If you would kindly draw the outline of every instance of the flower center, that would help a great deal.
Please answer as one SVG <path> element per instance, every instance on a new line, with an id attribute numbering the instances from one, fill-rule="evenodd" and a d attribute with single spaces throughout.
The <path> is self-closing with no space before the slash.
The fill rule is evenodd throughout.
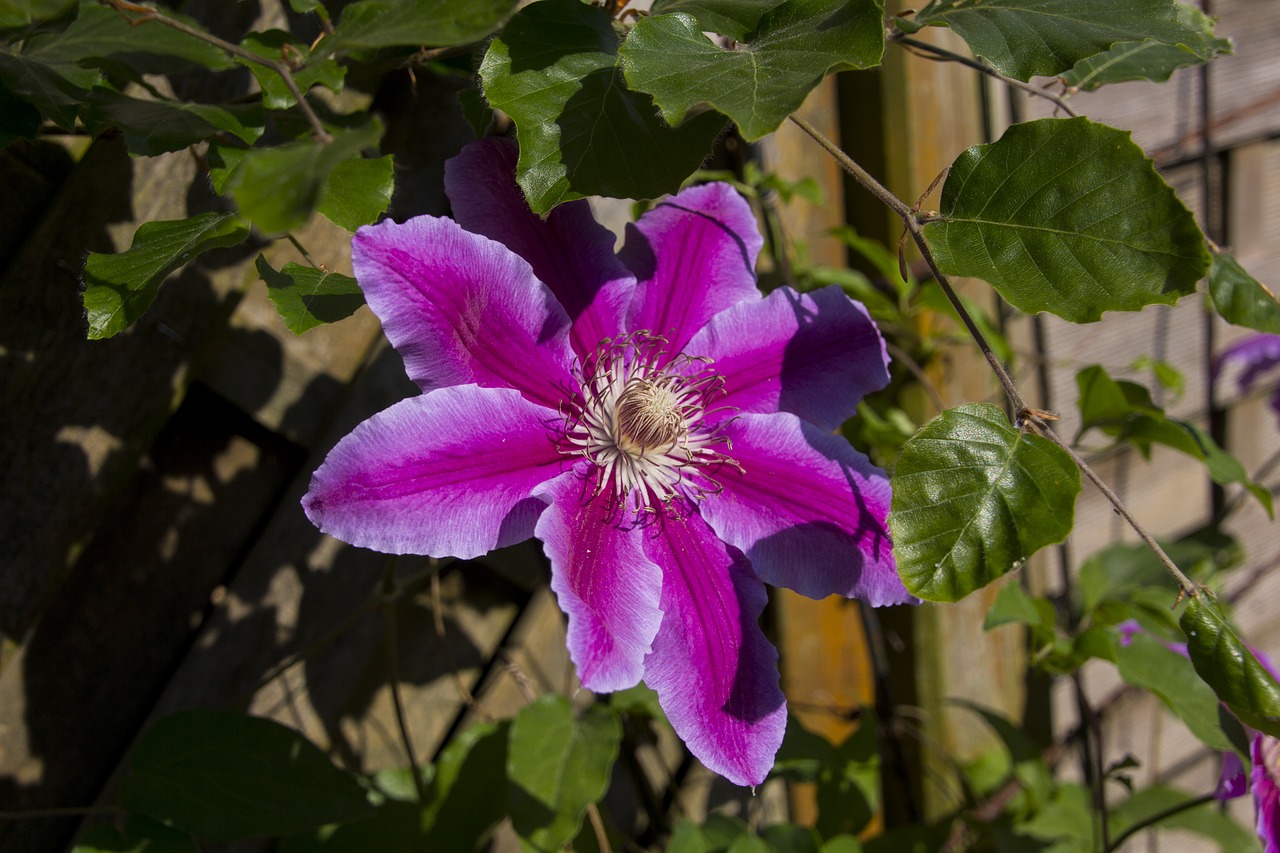
<path id="1" fill-rule="evenodd" d="M 711 399 L 723 393 L 723 379 L 708 360 L 679 355 L 668 359 L 665 339 L 643 330 L 602 342 L 595 353 L 581 363 L 576 371 L 582 393 L 566 406 L 562 451 L 583 456 L 594 465 L 597 494 L 609 488 L 619 503 L 637 512 L 657 512 L 659 504 L 671 505 L 680 498 L 693 502 L 722 489 L 712 475 L 721 464 L 736 464 L 718 448 L 728 448 L 728 440 L 720 433 L 724 423 L 707 424 L 707 415 L 720 410 L 708 408 Z"/>

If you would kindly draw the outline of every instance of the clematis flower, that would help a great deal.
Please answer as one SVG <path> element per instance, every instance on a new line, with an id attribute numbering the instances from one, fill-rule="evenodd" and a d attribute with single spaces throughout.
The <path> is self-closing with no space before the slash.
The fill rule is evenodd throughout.
<path id="1" fill-rule="evenodd" d="M 911 600 L 895 571 L 886 524 L 891 495 L 885 475 L 833 433 L 864 393 L 882 387 L 888 379 L 884 342 L 864 309 L 833 287 L 804 295 L 784 287 L 762 298 L 752 272 L 762 241 L 746 202 L 724 183 L 693 187 L 659 203 L 629 229 L 621 253 L 583 201 L 562 205 L 543 220 L 530 212 L 514 180 L 516 150 L 503 140 L 472 144 L 446 166 L 446 186 L 457 220 L 424 217 L 361 228 L 353 240 L 353 262 L 360 286 L 422 393 L 375 415 L 338 443 L 313 477 L 303 508 L 318 528 L 352 544 L 388 552 L 471 558 L 536 535 L 550 560 L 552 589 L 568 618 L 567 643 L 583 686 L 598 693 L 627 688 L 643 679 L 654 689 L 675 731 L 704 764 L 737 784 L 756 785 L 766 777 L 783 734 L 786 707 L 778 684 L 777 653 L 758 626 L 769 582 L 812 597 L 857 596 L 877 606 Z"/>
<path id="2" fill-rule="evenodd" d="M 1280 335 L 1260 333 L 1243 339 L 1228 347 L 1220 353 L 1214 361 L 1213 374 L 1214 379 L 1229 365 L 1235 364 L 1243 368 L 1235 380 L 1240 393 L 1246 393 L 1267 373 L 1280 366 Z M 1270 406 L 1280 419 L 1280 386 L 1276 387 L 1270 399 Z"/>
<path id="3" fill-rule="evenodd" d="M 1223 765 L 1216 797 L 1221 800 L 1231 799 L 1252 792 L 1256 817 L 1256 832 L 1264 847 L 1264 853 L 1280 853 L 1280 740 L 1245 727 L 1250 739 L 1251 772 L 1246 775 L 1242 761 L 1235 752 L 1224 753 Z M 1273 677 L 1280 680 L 1280 674 L 1267 655 L 1254 648 L 1250 648 L 1254 655 Z"/>

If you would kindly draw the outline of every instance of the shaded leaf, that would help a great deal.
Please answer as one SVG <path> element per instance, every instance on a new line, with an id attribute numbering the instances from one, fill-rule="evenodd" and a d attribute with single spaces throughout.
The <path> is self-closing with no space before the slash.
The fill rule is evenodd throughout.
<path id="1" fill-rule="evenodd" d="M 281 30 L 251 33 L 242 40 L 241 46 L 260 55 L 288 64 L 295 84 L 304 95 L 312 86 L 321 85 L 336 93 L 342 91 L 346 68 L 332 59 L 312 58 L 308 44 Z M 263 93 L 262 105 L 268 109 L 286 109 L 296 104 L 296 99 L 286 85 L 283 78 L 273 70 L 259 63 L 239 60 L 255 77 Z"/>
<path id="2" fill-rule="evenodd" d="M 89 253 L 84 266 L 84 302 L 89 324 L 88 338 L 95 339 L 111 337 L 134 323 L 152 302 L 160 285 L 167 276 L 209 249 L 238 245 L 247 239 L 249 230 L 234 214 L 210 212 L 182 220 L 144 222 L 136 231 L 130 249 L 117 254 Z"/>
<path id="3" fill-rule="evenodd" d="M 1225 252 L 1214 252 L 1209 277 L 1209 293 L 1216 311 L 1229 323 L 1273 334 L 1280 334 L 1280 305 L 1274 292 L 1252 277 L 1239 263 L 1232 254 Z"/>
<path id="4" fill-rule="evenodd" d="M 1012 570 L 1039 548 L 1062 540 L 1072 529 L 1075 500 L 1080 488 L 1080 473 L 1068 453 L 1047 440 L 1015 431 L 999 408 L 986 404 L 970 404 L 945 411 L 929 423 L 905 445 L 891 479 L 893 494 L 890 522 L 899 572 L 909 590 L 922 599 L 953 602 Z"/>
<path id="5" fill-rule="evenodd" d="M 344 274 L 329 272 L 289 262 L 279 271 L 275 271 L 261 254 L 255 263 L 259 274 L 268 287 L 268 295 L 291 332 L 299 334 L 321 325 L 347 318 L 366 303 L 364 297 L 355 279 Z"/>
<path id="6" fill-rule="evenodd" d="M 22 28 L 35 21 L 48 21 L 53 20 L 68 12 L 77 5 L 76 0 L 3 0 L 0 4 L 0 28 Z"/>
<path id="7" fill-rule="evenodd" d="M 629 33 L 619 52 L 628 85 L 634 90 L 650 93 L 669 123 L 678 125 L 695 105 L 706 104 L 735 120 L 744 138 L 754 141 L 775 130 L 788 115 L 800 107 L 808 94 L 832 69 L 862 69 L 879 65 L 883 52 L 882 0 L 788 0 L 765 14 L 744 46 L 725 50 L 703 36 L 701 23 L 688 13 L 643 17 Z"/>
<path id="8" fill-rule="evenodd" d="M 207 840 L 230 841 L 261 835 L 278 835 L 354 818 L 370 812 L 364 789 L 351 776 L 335 767 L 316 746 L 296 732 L 270 720 L 233 713 L 186 711 L 164 718 L 144 734 L 133 755 L 130 773 L 121 787 L 124 806 Z"/>
<path id="9" fill-rule="evenodd" d="M 517 178 L 535 213 L 545 213 L 561 202 L 592 195 L 626 198 L 649 198 L 676 191 L 708 154 L 713 140 L 724 124 L 724 118 L 709 112 L 673 129 L 657 114 L 649 96 L 628 90 L 618 65 L 618 36 L 606 11 L 574 0 L 543 0 L 527 6 L 511 19 L 486 52 L 480 71 L 486 97 L 492 106 L 509 114 L 515 123 L 520 145 Z"/>
<path id="10" fill-rule="evenodd" d="M 1183 45 L 1206 61 L 1222 49 L 1222 41 L 1213 35 L 1211 18 L 1177 0 L 986 0 L 980 3 L 963 0 L 933 0 L 914 18 L 917 25 L 944 25 L 953 29 L 977 56 L 984 58 L 1001 73 L 1026 81 L 1035 76 L 1053 76 L 1069 70 L 1081 60 L 1107 50 L 1119 42 L 1150 40 L 1171 45 Z"/>
<path id="11" fill-rule="evenodd" d="M 1179 622 L 1188 640 L 1188 652 L 1196 671 L 1226 705 L 1246 724 L 1273 737 L 1280 737 L 1280 685 L 1242 641 L 1226 618 L 1220 606 L 1203 594 L 1191 597 Z"/>
<path id="12" fill-rule="evenodd" d="M 132 816 L 122 832 L 107 826 L 97 826 L 82 835 L 70 853 L 201 853 L 195 840 L 189 835 L 167 827 L 143 816 Z"/>
<path id="13" fill-rule="evenodd" d="M 477 41 L 496 29 L 517 5 L 517 0 L 363 0 L 346 7 L 332 35 L 327 37 L 318 45 L 317 52 L 329 55 L 342 50 L 399 46 L 442 46 L 459 45 Z"/>
<path id="14" fill-rule="evenodd" d="M 569 701 L 563 696 L 547 695 L 522 710 L 512 726 L 507 763 L 510 814 L 514 828 L 521 838 L 537 850 L 557 850 L 575 837 L 581 825 L 587 806 L 600 800 L 608 787 L 613 764 L 617 757 L 622 734 L 617 714 L 606 706 L 597 704 L 588 707 L 580 719 L 575 719 Z"/>
<path id="15" fill-rule="evenodd" d="M 693 16 L 703 31 L 719 33 L 738 41 L 746 41 L 749 35 L 755 31 L 761 17 L 770 10 L 780 5 L 783 0 L 655 0 L 649 13 L 654 16 L 677 13 L 683 13 Z"/>
<path id="16" fill-rule="evenodd" d="M 838 745 L 811 731 L 795 718 L 789 718 L 783 742 L 778 752 L 773 775 L 792 780 L 817 784 L 816 794 L 818 818 L 815 826 L 822 836 L 860 832 L 869 824 L 879 808 L 880 794 L 880 760 L 874 714 L 860 714 L 858 729 Z"/>
<path id="17" fill-rule="evenodd" d="M 120 127 L 130 153 L 141 156 L 150 156 L 180 150 L 222 131 L 251 144 L 260 137 L 264 128 L 263 108 L 257 104 L 218 106 L 204 104 L 134 98 L 103 87 L 96 87 L 90 92 L 86 101 L 83 119 L 90 131 L 97 134 L 111 127 Z"/>
<path id="18" fill-rule="evenodd" d="M 1216 39 L 1210 56 L 1203 56 L 1186 47 L 1147 40 L 1117 43 L 1107 51 L 1081 60 L 1060 77 L 1066 85 L 1082 91 L 1092 91 L 1104 85 L 1136 80 L 1164 82 L 1178 69 L 1202 64 L 1219 55 L 1230 52 L 1231 44 L 1228 39 Z"/>
<path id="19" fill-rule="evenodd" d="M 6 86 L 0 84 L 0 148 L 4 148 L 19 138 L 33 139 L 38 132 L 42 119 L 40 112 L 32 104 L 10 92 Z"/>
<path id="20" fill-rule="evenodd" d="M 394 187 L 394 169 L 391 154 L 376 158 L 352 158 L 339 163 L 331 172 L 316 210 L 338 225 L 353 232 L 362 225 L 372 224 L 386 209 L 390 203 Z"/>
<path id="21" fill-rule="evenodd" d="M 816 829 L 785 823 L 778 823 L 764 828 L 760 833 L 760 839 L 768 853 L 819 853 L 820 838 Z"/>
<path id="22" fill-rule="evenodd" d="M 507 814 L 506 779 L 510 722 L 496 724 L 480 724 L 467 729 L 453 739 L 440 755 L 436 763 L 436 772 L 427 789 L 427 807 L 422 813 L 421 820 L 425 835 L 421 850 L 471 850 L 488 830 Z"/>
<path id="23" fill-rule="evenodd" d="M 1075 323 L 1095 321 L 1108 310 L 1135 310 L 1152 303 L 1171 304 L 1194 289 L 1210 263 L 1202 235 L 1193 217 L 1155 170 L 1153 164 L 1126 133 L 1082 118 L 1038 120 L 1010 127 L 997 142 L 968 148 L 954 163 L 942 191 L 941 220 L 925 225 L 925 235 L 941 270 L 950 275 L 979 277 L 991 283 L 1010 303 L 1026 313 L 1050 312 Z"/>
<path id="24" fill-rule="evenodd" d="M 0 82 L 8 91 L 33 105 L 41 113 L 64 130 L 75 130 L 77 112 L 89 90 L 100 78 L 99 72 L 67 63 L 51 63 L 0 47 Z"/>

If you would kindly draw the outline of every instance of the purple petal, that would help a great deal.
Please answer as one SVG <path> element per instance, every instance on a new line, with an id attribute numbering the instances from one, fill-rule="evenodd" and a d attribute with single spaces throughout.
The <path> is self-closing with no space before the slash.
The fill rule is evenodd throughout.
<path id="1" fill-rule="evenodd" d="M 534 488 L 559 473 L 563 458 L 551 441 L 558 414 L 528 401 L 514 390 L 459 386 L 436 390 L 398 403 L 360 424 L 337 444 L 312 477 L 310 488 L 302 503 L 308 518 L 322 531 L 351 544 L 389 553 L 471 558 L 530 537 L 543 504 L 532 495 Z"/>
<path id="2" fill-rule="evenodd" d="M 398 224 L 389 220 L 359 229 L 353 241 L 352 253 L 357 279 L 388 338 L 404 358 L 408 375 L 424 389 L 473 383 L 486 387 L 513 387 L 532 400 L 556 409 L 570 383 L 572 356 L 567 340 L 569 324 L 565 313 L 550 292 L 534 276 L 528 264 L 499 243 L 465 231 L 452 220 L 423 216 Z"/>
<path id="3" fill-rule="evenodd" d="M 834 429 L 855 413 L 860 397 L 889 383 L 888 358 L 881 335 L 863 307 L 846 296 L 838 287 L 833 286 L 803 295 L 789 288 L 780 288 L 762 300 L 741 302 L 716 315 L 685 347 L 686 354 L 711 358 L 725 380 L 726 398 L 716 403 L 746 412 L 790 412 L 825 429 Z"/>
<path id="4" fill-rule="evenodd" d="M 1255 734 L 1252 744 L 1252 784 L 1256 813 L 1256 832 L 1263 842 L 1266 853 L 1280 853 L 1280 740 L 1260 734 Z"/>
<path id="5" fill-rule="evenodd" d="M 568 647 L 583 686 L 594 692 L 608 692 L 634 686 L 642 678 L 645 660 L 663 617 L 658 605 L 662 582 L 662 571 L 644 554 L 640 529 L 620 529 L 612 511 L 609 492 L 593 497 L 594 479 L 588 477 L 585 462 L 546 484 L 536 494 L 549 505 L 537 523 L 535 534 L 542 542 L 552 566 L 552 588 L 568 620 Z"/>
<path id="6" fill-rule="evenodd" d="M 585 199 L 559 205 L 544 219 L 531 211 L 515 179 L 518 150 L 514 142 L 498 137 L 474 142 L 445 164 L 445 186 L 457 221 L 469 231 L 498 240 L 530 263 L 536 276 L 551 289 L 573 323 L 571 338 L 575 351 L 584 357 L 595 351 L 600 340 L 618 335 L 635 284 L 634 279 L 614 254 L 614 234 L 596 222 Z"/>
<path id="7" fill-rule="evenodd" d="M 761 579 L 817 599 L 833 594 L 860 598 L 875 606 L 915 602 L 898 577 L 886 524 L 891 501 L 888 478 L 842 439 L 786 413 L 770 415 L 745 414 L 726 425 L 724 431 L 732 444 L 728 453 L 743 469 L 724 464 L 713 474 L 723 486 L 723 493 L 704 499 L 698 509 L 721 538 L 745 552 Z"/>
<path id="8" fill-rule="evenodd" d="M 681 350 L 694 333 L 703 327 L 715 314 L 739 302 L 761 298 L 755 284 L 755 262 L 763 242 L 750 207 L 729 185 L 717 183 L 687 189 L 655 206 L 628 229 L 627 240 L 620 257 L 640 282 L 629 312 L 628 329 L 647 330 L 666 337 L 673 353 Z"/>
<path id="9" fill-rule="evenodd" d="M 1243 369 L 1237 380 L 1237 386 L 1241 393 L 1247 392 L 1262 374 L 1280 364 L 1280 335 L 1266 334 L 1256 334 L 1238 341 L 1221 352 L 1215 360 L 1213 371 L 1215 377 L 1229 364 L 1239 364 Z"/>
<path id="10" fill-rule="evenodd" d="M 1248 779 L 1241 757 L 1235 751 L 1227 751 L 1222 754 L 1222 766 L 1218 785 L 1215 791 L 1215 798 L 1221 801 L 1237 798 L 1246 794 L 1249 790 Z"/>
<path id="11" fill-rule="evenodd" d="M 645 665 L 645 682 L 654 690 L 676 733 L 703 764 L 737 785 L 760 785 L 769 772 L 784 733 L 786 718 L 785 700 L 778 684 L 777 653 L 757 624 L 768 597 L 741 553 L 719 541 L 702 519 L 692 513 L 684 519 L 666 517 L 645 535 L 645 547 L 651 558 L 663 567 L 662 624 Z"/>

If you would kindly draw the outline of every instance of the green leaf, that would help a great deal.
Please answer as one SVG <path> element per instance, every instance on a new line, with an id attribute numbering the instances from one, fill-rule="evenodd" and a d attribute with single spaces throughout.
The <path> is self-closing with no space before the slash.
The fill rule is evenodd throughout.
<path id="1" fill-rule="evenodd" d="M 518 834 L 537 850 L 557 850 L 576 836 L 588 805 L 598 802 L 607 789 L 621 739 L 621 725 L 615 712 L 603 705 L 591 705 L 577 721 L 568 700 L 563 696 L 547 695 L 522 710 L 512 726 L 507 764 L 510 816 Z"/>
<path id="2" fill-rule="evenodd" d="M 985 0 L 979 3 L 968 0 L 933 0 L 915 17 L 916 24 L 950 26 L 969 46 L 971 50 L 1002 73 L 1025 81 L 1034 76 L 1053 76 L 1069 70 L 1081 60 L 1106 51 L 1119 42 L 1150 40 L 1170 45 L 1182 45 L 1206 61 L 1223 50 L 1222 41 L 1213 35 L 1211 18 L 1177 0 Z"/>
<path id="3" fill-rule="evenodd" d="M 520 145 L 517 178 L 533 210 L 542 215 L 561 202 L 592 195 L 625 198 L 649 198 L 676 191 L 707 155 L 716 134 L 725 126 L 723 117 L 709 112 L 673 129 L 657 114 L 649 96 L 628 90 L 618 65 L 618 38 L 612 18 L 603 10 L 574 0 L 544 0 L 528 5 L 512 18 L 487 51 L 479 73 L 490 105 L 507 113 L 515 122 Z"/>
<path id="4" fill-rule="evenodd" d="M 64 130 L 75 130 L 78 111 L 89 90 L 100 78 L 99 72 L 92 69 L 84 69 L 69 63 L 51 63 L 0 47 L 0 83 L 14 95 L 29 102 L 44 115 Z"/>
<path id="5" fill-rule="evenodd" d="M 264 232 L 275 234 L 289 231 L 305 223 L 322 199 L 329 176 L 342 162 L 358 157 L 362 150 L 377 146 L 381 130 L 375 122 L 359 128 L 336 132 L 329 144 L 310 139 L 269 148 L 251 149 L 244 153 L 241 164 L 234 168 L 226 183 L 242 214 Z"/>
<path id="6" fill-rule="evenodd" d="M 268 295 L 291 332 L 299 334 L 321 325 L 347 318 L 366 303 L 364 297 L 354 277 L 287 262 L 280 271 L 274 270 L 261 254 L 256 261 L 256 268 L 268 287 Z"/>
<path id="7" fill-rule="evenodd" d="M 1178 69 L 1202 64 L 1218 55 L 1231 52 L 1231 42 L 1226 39 L 1219 39 L 1215 41 L 1216 48 L 1210 56 L 1202 56 L 1185 47 L 1148 40 L 1116 43 L 1110 50 L 1081 60 L 1060 77 L 1066 85 L 1081 91 L 1092 91 L 1104 85 L 1136 80 L 1164 82 Z"/>
<path id="8" fill-rule="evenodd" d="M 1229 323 L 1273 334 L 1280 334 L 1280 302 L 1271 290 L 1248 274 L 1232 254 L 1225 252 L 1214 252 L 1209 277 L 1209 293 L 1215 309 Z"/>
<path id="9" fill-rule="evenodd" d="M 364 789 L 351 776 L 335 767 L 316 746 L 296 732 L 270 720 L 233 713 L 186 711 L 164 718 L 144 734 L 133 755 L 130 772 L 121 789 L 125 807 L 202 838 L 214 841 L 232 841 L 254 836 L 285 834 L 358 817 L 371 811 Z"/>
<path id="10" fill-rule="evenodd" d="M 651 95 L 669 123 L 678 125 L 695 105 L 706 104 L 733 119 L 746 139 L 754 142 L 776 129 L 832 69 L 864 69 L 879 65 L 884 49 L 883 0 L 788 0 L 762 16 L 758 26 L 742 48 L 724 50 L 707 39 L 698 20 L 686 13 L 643 17 L 629 33 L 619 52 L 628 86 Z"/>
<path id="11" fill-rule="evenodd" d="M 130 249 L 117 254 L 89 253 L 84 266 L 84 304 L 88 315 L 90 340 L 112 337 L 134 323 L 152 302 L 160 285 L 168 275 L 210 249 L 238 245 L 247 239 L 249 230 L 234 214 L 209 212 L 183 220 L 145 222 L 136 231 Z"/>
<path id="12" fill-rule="evenodd" d="M 42 119 L 40 112 L 32 104 L 10 92 L 6 86 L 0 84 L 0 148 L 6 147 L 17 139 L 33 139 L 38 132 Z M 4 58 L 0 57 L 0 63 Z"/>
<path id="13" fill-rule="evenodd" d="M 1016 580 L 1011 580 L 1001 588 L 983 623 L 983 630 L 988 631 L 1005 624 L 1023 624 L 1034 627 L 1048 627 L 1051 632 L 1056 621 L 1052 603 L 1046 599 L 1029 595 Z"/>
<path id="14" fill-rule="evenodd" d="M 1015 568 L 1039 548 L 1062 540 L 1072 530 L 1075 500 L 1080 488 L 1080 473 L 1068 453 L 1045 439 L 1014 430 L 998 407 L 987 404 L 971 404 L 947 410 L 930 422 L 906 444 L 891 478 L 893 495 L 890 522 L 899 572 L 911 593 L 931 601 L 956 601 Z"/>
<path id="15" fill-rule="evenodd" d="M 70 853 L 201 853 L 192 836 L 175 830 L 142 816 L 135 815 L 130 818 L 123 832 L 104 826 L 94 827 L 82 836 Z"/>
<path id="16" fill-rule="evenodd" d="M 765 13 L 781 4 L 782 0 L 655 0 L 650 11 L 651 16 L 679 13 L 684 13 L 693 16 L 704 31 L 719 33 L 740 42 L 746 41 L 749 35 L 755 31 L 760 19 Z"/>
<path id="17" fill-rule="evenodd" d="M 422 813 L 422 824 L 425 834 L 423 843 L 416 850 L 473 850 L 482 836 L 507 814 L 506 775 L 510 723 L 473 725 L 453 739 L 436 761 L 436 771 L 427 791 L 428 806 Z"/>
<path id="18" fill-rule="evenodd" d="M 795 718 L 789 718 L 783 742 L 778 753 L 773 775 L 793 780 L 817 784 L 816 796 L 819 815 L 815 826 L 822 836 L 860 832 L 869 824 L 878 810 L 880 798 L 880 761 L 874 716 L 868 713 L 861 716 L 858 729 L 837 746 L 806 728 Z"/>
<path id="19" fill-rule="evenodd" d="M 941 220 L 925 225 L 925 235 L 941 270 L 948 275 L 981 277 L 992 284 L 1011 304 L 1026 313 L 1050 312 L 1076 323 L 1095 321 L 1108 310 L 1136 310 L 1153 303 L 1171 304 L 1194 289 L 1210 263 L 1203 236 L 1189 212 L 1126 133 L 1082 118 L 1040 120 L 1011 126 L 997 142 L 968 148 L 953 164 L 942 193 Z"/>
<path id="20" fill-rule="evenodd" d="M 1158 696 L 1171 711 L 1184 722 L 1193 734 L 1212 749 L 1224 751 L 1235 749 L 1234 741 L 1224 732 L 1218 699 L 1196 672 L 1190 660 L 1148 634 L 1138 633 L 1132 636 L 1127 644 L 1114 643 L 1118 672 L 1126 683 L 1151 692 Z"/>
<path id="21" fill-rule="evenodd" d="M 1261 850 L 1257 837 L 1221 808 L 1217 801 L 1205 802 L 1188 809 L 1177 808 L 1198 799 L 1197 795 L 1159 785 L 1155 785 L 1139 791 L 1123 803 L 1111 810 L 1109 817 L 1113 836 L 1133 825 L 1163 813 L 1171 814 L 1153 825 L 1166 829 L 1185 829 L 1215 841 L 1223 851 L 1230 853 L 1247 853 Z"/>
<path id="22" fill-rule="evenodd" d="M 90 92 L 86 102 L 83 120 L 92 133 L 97 134 L 111 127 L 120 127 L 130 153 L 141 156 L 152 156 L 182 149 L 223 131 L 249 144 L 261 137 L 264 127 L 263 109 L 257 104 L 218 106 L 203 104 L 133 98 L 103 87 L 96 87 Z"/>
<path id="23" fill-rule="evenodd" d="M 251 33 L 242 40 L 241 46 L 255 53 L 288 64 L 295 83 L 303 95 L 314 85 L 321 85 L 336 93 L 342 91 L 346 68 L 332 59 L 313 58 L 308 45 L 287 32 L 279 30 Z M 273 70 L 259 63 L 238 59 L 255 77 L 263 93 L 262 105 L 268 109 L 286 109 L 296 104 L 296 99 L 286 85 L 283 78 Z"/>
<path id="24" fill-rule="evenodd" d="M 50 21 L 60 17 L 77 5 L 75 0 L 0 0 L 0 29 L 9 28 L 22 28 L 36 21 Z"/>
<path id="25" fill-rule="evenodd" d="M 320 213 L 341 227 L 353 232 L 361 226 L 373 223 L 386 209 L 390 203 L 394 187 L 394 169 L 391 154 L 376 158 L 354 158 L 343 161 L 332 170 L 317 208 Z"/>
<path id="26" fill-rule="evenodd" d="M 1188 639 L 1188 652 L 1196 671 L 1218 696 L 1245 724 L 1274 737 L 1280 737 L 1280 685 L 1242 641 L 1226 618 L 1220 606 L 1203 593 L 1191 597 L 1179 623 Z"/>
<path id="27" fill-rule="evenodd" d="M 763 829 L 760 834 L 760 839 L 768 853 L 819 853 L 820 838 L 815 828 L 798 826 L 794 824 L 779 823 L 771 825 Z"/>
<path id="28" fill-rule="evenodd" d="M 363 0 L 346 7 L 333 34 L 320 43 L 317 51 L 327 55 L 344 50 L 401 46 L 443 46 L 460 45 L 478 41 L 496 29 L 517 5 L 517 0 Z"/>

